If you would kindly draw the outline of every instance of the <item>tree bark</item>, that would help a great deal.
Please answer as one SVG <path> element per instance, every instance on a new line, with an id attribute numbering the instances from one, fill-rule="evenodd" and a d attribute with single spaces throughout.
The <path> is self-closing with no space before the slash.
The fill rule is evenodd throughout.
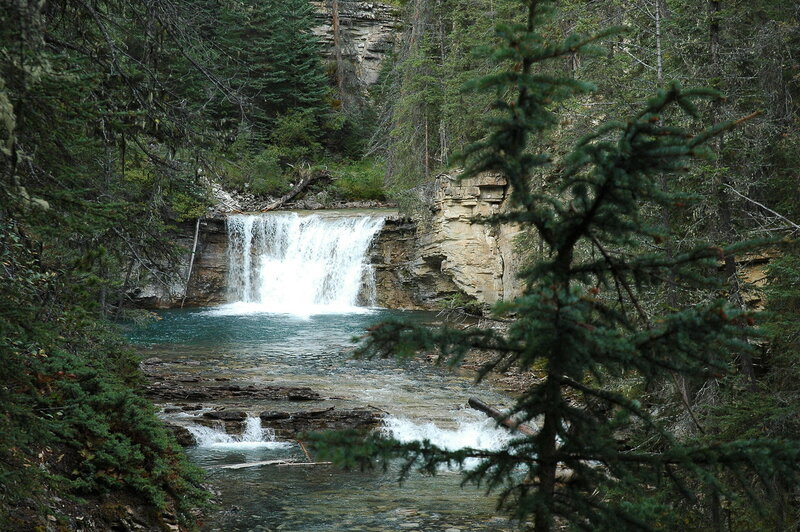
<path id="1" fill-rule="evenodd" d="M 424 120 L 424 173 L 426 180 L 430 177 L 429 145 L 429 129 L 428 118 L 427 113 Z"/>
<path id="2" fill-rule="evenodd" d="M 731 186 L 727 175 L 724 170 L 720 168 L 720 161 L 725 148 L 725 139 L 724 134 L 719 134 L 714 146 L 716 154 L 715 163 L 716 168 L 714 185 L 719 212 L 718 227 L 718 235 L 726 244 L 735 240 L 732 224 L 732 210 L 727 188 Z M 708 0 L 708 11 L 710 23 L 709 28 L 709 52 L 712 77 L 716 78 L 718 83 L 723 74 L 720 54 L 721 42 L 720 19 L 721 4 L 720 0 Z M 744 304 L 737 272 L 736 260 L 733 254 L 727 253 L 724 258 L 724 274 L 729 287 L 729 299 L 731 303 L 739 308 L 743 308 Z M 748 385 L 751 390 L 757 390 L 754 367 L 751 356 L 746 353 L 740 353 L 740 360 L 741 371 L 748 381 Z M 712 123 L 716 125 L 720 122 L 721 110 L 721 104 L 718 100 L 712 104 Z"/>
<path id="3" fill-rule="evenodd" d="M 181 302 L 181 308 L 183 308 L 187 297 L 190 283 L 194 260 L 195 260 L 197 246 L 199 233 L 200 223 L 201 220 L 198 216 L 196 223 L 193 246 L 186 280 L 185 285 L 184 293 Z"/>
<path id="4" fill-rule="evenodd" d="M 543 497 L 542 508 L 537 508 L 534 521 L 534 532 L 552 532 L 552 509 L 554 504 L 558 465 L 556 458 L 558 424 L 562 421 L 556 412 L 549 411 L 545 413 L 542 429 L 537 436 L 539 454 L 538 459 L 539 469 L 538 473 L 539 481 L 538 489 Z M 548 404 L 556 405 L 561 402 L 560 382 L 551 374 L 547 379 L 545 392 Z"/>
<path id="5" fill-rule="evenodd" d="M 537 435 L 535 429 L 527 425 L 517 423 L 500 411 L 475 398 L 469 398 L 468 403 L 469 406 L 474 409 L 482 412 L 494 419 L 501 425 L 512 431 L 516 431 L 524 435 L 531 436 Z"/>
<path id="6" fill-rule="evenodd" d="M 306 188 L 316 181 L 323 177 L 323 174 L 317 172 L 313 172 L 299 182 L 291 191 L 274 202 L 262 210 L 261 212 L 267 212 L 279 208 L 302 192 Z"/>
<path id="7" fill-rule="evenodd" d="M 341 108 L 345 108 L 344 78 L 344 74 L 342 50 L 340 31 L 339 4 L 337 0 L 332 0 L 332 27 L 335 59 L 336 65 L 336 80 Z"/>

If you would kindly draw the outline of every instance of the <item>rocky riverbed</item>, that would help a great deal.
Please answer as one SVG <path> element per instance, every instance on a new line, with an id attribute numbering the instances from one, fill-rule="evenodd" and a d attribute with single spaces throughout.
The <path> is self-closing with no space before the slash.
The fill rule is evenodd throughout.
<path id="1" fill-rule="evenodd" d="M 365 432 L 379 426 L 383 412 L 375 407 L 354 404 L 342 407 L 340 398 L 326 397 L 308 387 L 254 383 L 218 376 L 206 376 L 180 369 L 155 356 L 142 362 L 141 367 L 148 380 L 144 393 L 161 407 L 163 418 L 182 446 L 193 446 L 199 442 L 189 427 L 200 426 L 218 430 L 233 436 L 242 436 L 246 431 L 248 418 L 259 418 L 262 429 L 270 430 L 278 439 L 293 440 L 303 433 L 328 430 L 358 429 Z"/>

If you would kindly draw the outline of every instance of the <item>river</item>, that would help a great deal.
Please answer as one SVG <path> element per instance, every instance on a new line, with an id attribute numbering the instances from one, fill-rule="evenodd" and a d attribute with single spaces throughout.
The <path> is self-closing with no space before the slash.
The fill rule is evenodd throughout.
<path id="1" fill-rule="evenodd" d="M 436 320 L 435 314 L 379 309 L 369 306 L 369 270 L 363 258 L 370 241 L 362 233 L 379 229 L 379 221 L 359 219 L 319 228 L 330 222 L 282 214 L 265 223 L 265 217 L 239 218 L 228 224 L 230 233 L 250 240 L 232 242 L 230 280 L 233 303 L 221 307 L 160 312 L 160 319 L 129 333 L 143 357 L 160 361 L 162 371 L 177 374 L 189 382 L 194 376 L 214 380 L 310 387 L 324 397 L 313 406 L 345 408 L 363 405 L 384 412 L 381 431 L 400 440 L 428 439 L 443 448 L 498 448 L 510 437 L 490 420 L 464 406 L 471 395 L 497 405 L 508 404 L 509 399 L 485 385 L 476 385 L 471 375 L 440 368 L 423 361 L 359 360 L 352 358 L 353 337 L 361 335 L 369 326 L 387 319 L 403 319 L 425 324 Z M 199 444 L 186 450 L 192 461 L 207 470 L 209 483 L 217 492 L 218 510 L 209 513 L 203 530 L 371 531 L 390 530 L 433 531 L 514 530 L 506 519 L 494 516 L 495 499 L 474 486 L 462 486 L 459 471 L 442 470 L 434 478 L 415 473 L 402 485 L 397 484 L 397 463 L 388 472 L 343 470 L 329 465 L 292 467 L 270 466 L 226 469 L 219 466 L 279 459 L 305 461 L 304 453 L 295 441 L 277 441 L 272 432 L 261 428 L 258 411 L 299 408 L 295 402 L 252 400 L 241 406 L 250 413 L 243 433 L 231 435 L 217 428 L 196 425 L 192 420 L 219 402 L 188 413 L 173 404 L 161 404 L 163 418 L 190 428 Z M 302 288 L 302 299 L 292 296 L 291 284 L 316 283 Z M 332 269 L 351 269 L 348 280 L 329 275 Z M 347 244 L 325 242 L 325 233 L 347 239 Z M 301 232 L 303 224 L 317 232 L 314 240 Z M 333 266 L 310 263 L 318 261 L 339 261 Z"/>

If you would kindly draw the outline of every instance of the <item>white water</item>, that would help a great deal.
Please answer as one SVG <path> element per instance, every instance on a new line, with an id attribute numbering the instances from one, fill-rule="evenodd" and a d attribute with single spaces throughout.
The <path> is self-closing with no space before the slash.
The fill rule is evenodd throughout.
<path id="1" fill-rule="evenodd" d="M 218 315 L 269 312 L 307 316 L 312 314 L 361 312 L 375 303 L 374 284 L 371 266 L 365 260 L 371 242 L 383 225 L 383 218 L 367 216 L 329 216 L 311 215 L 301 216 L 296 213 L 271 213 L 260 215 L 232 215 L 227 218 L 228 238 L 228 299 L 231 303 L 212 311 Z"/>
<path id="2" fill-rule="evenodd" d="M 428 440 L 431 444 L 444 450 L 452 451 L 467 448 L 490 451 L 496 451 L 501 449 L 514 437 L 508 431 L 498 427 L 496 421 L 489 419 L 472 419 L 462 418 L 457 421 L 458 425 L 455 429 L 446 429 L 429 422 L 421 423 L 402 417 L 387 416 L 384 420 L 383 433 L 403 443 Z M 469 458 L 464 462 L 465 469 L 472 469 L 479 464 L 480 459 Z M 448 466 L 444 465 L 439 469 L 446 470 Z"/>
<path id="3" fill-rule="evenodd" d="M 229 435 L 221 428 L 215 428 L 192 424 L 186 427 L 194 437 L 198 447 L 208 448 L 237 449 L 279 448 L 291 446 L 291 443 L 276 441 L 273 429 L 262 428 L 260 418 L 251 416 L 246 418 L 244 430 L 241 435 Z"/>

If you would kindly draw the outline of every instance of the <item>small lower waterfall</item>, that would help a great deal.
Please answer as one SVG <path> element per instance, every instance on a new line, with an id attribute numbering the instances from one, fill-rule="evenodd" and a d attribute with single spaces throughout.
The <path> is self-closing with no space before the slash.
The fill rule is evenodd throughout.
<path id="1" fill-rule="evenodd" d="M 383 218 L 371 216 L 341 216 L 301 215 L 289 212 L 254 215 L 233 215 L 227 218 L 228 244 L 228 301 L 258 311 L 303 314 L 354 311 L 357 307 L 375 305 L 374 285 L 371 267 L 366 261 L 366 255 L 373 238 L 383 225 Z"/>
<path id="2" fill-rule="evenodd" d="M 186 425 L 187 429 L 195 439 L 198 447 L 234 449 L 286 448 L 293 445 L 289 442 L 276 442 L 274 430 L 262 428 L 260 417 L 248 416 L 245 421 L 243 433 L 239 435 L 227 434 L 222 426 L 214 428 L 198 425 Z"/>

